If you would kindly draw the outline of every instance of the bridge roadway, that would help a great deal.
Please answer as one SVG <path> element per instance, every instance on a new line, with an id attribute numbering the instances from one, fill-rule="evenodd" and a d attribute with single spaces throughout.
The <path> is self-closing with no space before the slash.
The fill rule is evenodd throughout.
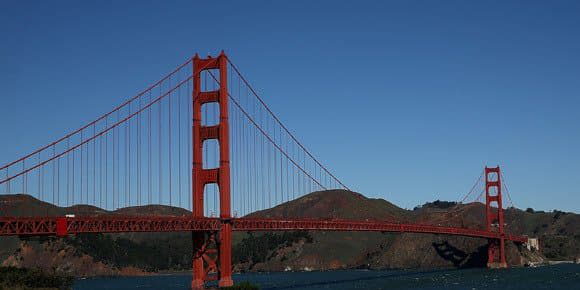
<path id="1" fill-rule="evenodd" d="M 452 235 L 492 239 L 498 239 L 502 238 L 499 233 L 482 230 L 418 224 L 407 224 L 373 220 L 363 221 L 332 219 L 297 219 L 275 218 L 236 218 L 228 219 L 210 218 L 196 219 L 192 217 L 148 216 L 118 216 L 54 217 L 0 217 L 0 236 L 9 236 L 13 235 L 26 236 L 63 236 L 71 234 L 92 233 L 152 232 L 180 232 L 203 231 L 218 231 L 224 223 L 231 223 L 234 231 L 293 231 L 298 230 L 321 231 L 359 231 L 382 232 L 422 233 Z M 506 234 L 503 238 L 518 243 L 525 243 L 529 241 L 527 237 Z"/>

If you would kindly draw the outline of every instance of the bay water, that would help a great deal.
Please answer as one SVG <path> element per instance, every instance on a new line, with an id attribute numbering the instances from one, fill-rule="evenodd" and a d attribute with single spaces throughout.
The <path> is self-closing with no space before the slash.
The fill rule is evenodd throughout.
<path id="1" fill-rule="evenodd" d="M 290 289 L 294 290 L 333 289 L 453 289 L 461 290 L 484 289 L 519 289 L 523 290 L 538 289 L 580 289 L 580 264 L 561 264 L 557 265 L 534 268 L 515 268 L 499 270 L 478 269 L 422 271 L 418 270 L 348 270 L 317 272 L 283 272 L 261 273 L 246 273 L 234 275 L 234 282 L 247 281 L 258 286 L 262 289 Z M 134 289 L 145 290 L 161 289 L 174 290 L 183 290 L 190 289 L 191 275 L 185 274 L 176 274 L 141 277 L 106 277 L 77 280 L 73 286 L 73 290 L 95 290 L 99 289 L 126 290 Z"/>

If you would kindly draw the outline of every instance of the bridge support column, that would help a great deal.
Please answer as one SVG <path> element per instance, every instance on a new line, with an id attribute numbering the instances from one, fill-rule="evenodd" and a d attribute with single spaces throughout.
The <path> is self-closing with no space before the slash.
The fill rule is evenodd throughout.
<path id="1" fill-rule="evenodd" d="M 231 250 L 232 236 L 232 232 L 231 223 L 227 222 L 222 224 L 222 228 L 220 234 L 220 250 L 219 248 L 220 258 L 219 256 L 221 266 L 220 269 L 220 279 L 218 282 L 218 287 L 228 287 L 233 285 L 231 260 L 232 256 Z"/>
<path id="2" fill-rule="evenodd" d="M 501 174 L 499 166 L 492 168 L 485 167 L 485 181 L 486 203 L 486 226 L 488 231 L 497 232 L 501 238 L 497 239 L 492 239 L 488 240 L 488 268 L 507 268 L 507 265 L 505 253 L 505 228 L 504 213 L 502 201 L 502 197 Z"/>
<path id="3" fill-rule="evenodd" d="M 227 78 L 227 58 L 223 51 L 219 56 L 202 59 L 197 55 L 193 58 L 193 124 L 192 133 L 193 154 L 192 175 L 193 217 L 198 218 L 204 218 L 204 192 L 206 184 L 217 184 L 219 191 L 220 213 L 221 227 L 217 233 L 193 233 L 193 272 L 192 289 L 203 289 L 206 281 L 217 280 L 220 287 L 232 286 L 231 244 L 232 240 L 230 186 L 229 130 Z M 219 167 L 210 169 L 203 169 L 203 152 L 204 140 L 218 140 L 219 146 Z M 220 109 L 220 119 L 219 124 L 212 126 L 202 126 L 202 104 L 217 103 Z M 215 91 L 202 91 L 200 74 L 209 70 L 219 70 L 219 88 Z M 215 74 L 208 79 L 218 78 Z"/>
<path id="4" fill-rule="evenodd" d="M 192 232 L 193 256 L 193 275 L 191 287 L 193 289 L 203 289 L 205 283 L 204 262 L 203 258 L 205 241 L 204 234 L 200 232 Z"/>
<path id="5" fill-rule="evenodd" d="M 487 267 L 492 269 L 507 268 L 507 264 L 505 254 L 505 239 L 492 239 L 488 241 L 488 260 Z"/>

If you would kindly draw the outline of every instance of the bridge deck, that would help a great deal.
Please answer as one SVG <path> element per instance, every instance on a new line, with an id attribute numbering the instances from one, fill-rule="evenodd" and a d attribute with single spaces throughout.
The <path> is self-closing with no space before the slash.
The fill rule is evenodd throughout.
<path id="1" fill-rule="evenodd" d="M 89 233 L 151 232 L 209 231 L 216 231 L 220 229 L 222 222 L 219 218 L 208 218 L 198 219 L 190 217 L 159 217 L 137 216 L 124 216 L 102 217 L 88 216 L 90 217 L 0 217 L 0 236 L 18 235 L 23 236 L 48 235 L 59 235 Z M 300 230 L 323 231 L 364 231 L 387 232 L 440 234 L 493 239 L 499 239 L 500 235 L 495 232 L 463 228 L 416 224 L 406 224 L 381 221 L 327 220 L 305 219 L 266 219 L 244 218 L 233 218 L 228 220 L 235 231 L 291 231 Z M 527 242 L 527 237 L 511 235 L 505 235 L 506 240 L 522 243 Z"/>

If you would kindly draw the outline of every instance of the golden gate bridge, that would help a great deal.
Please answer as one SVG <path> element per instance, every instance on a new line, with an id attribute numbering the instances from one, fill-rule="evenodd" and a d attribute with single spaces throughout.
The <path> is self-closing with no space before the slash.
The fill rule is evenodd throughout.
<path id="1" fill-rule="evenodd" d="M 270 109 L 230 59 L 222 51 L 217 57 L 200 58 L 197 54 L 146 89 L 90 123 L 14 161 L 0 167 L 0 185 L 7 194 L 24 193 L 61 207 L 86 205 L 108 210 L 155 204 L 186 208 L 192 212 L 188 216 L 150 215 L 108 215 L 95 213 L 58 216 L 40 212 L 25 216 L 10 216 L 0 213 L 0 236 L 64 236 L 85 233 L 158 232 L 192 232 L 193 266 L 192 289 L 202 289 L 207 281 L 217 280 L 219 286 L 232 286 L 232 231 L 367 231 L 440 234 L 482 238 L 488 240 L 488 267 L 506 268 L 505 242 L 526 243 L 528 238 L 510 233 L 504 220 L 503 191 L 507 191 L 499 167 L 487 167 L 471 189 L 460 201 L 485 199 L 486 216 L 480 228 L 466 228 L 450 226 L 441 221 L 436 224 L 412 224 L 389 220 L 308 219 L 295 217 L 257 218 L 249 214 L 288 202 L 315 191 L 333 189 L 349 189 L 302 144 Z"/>

